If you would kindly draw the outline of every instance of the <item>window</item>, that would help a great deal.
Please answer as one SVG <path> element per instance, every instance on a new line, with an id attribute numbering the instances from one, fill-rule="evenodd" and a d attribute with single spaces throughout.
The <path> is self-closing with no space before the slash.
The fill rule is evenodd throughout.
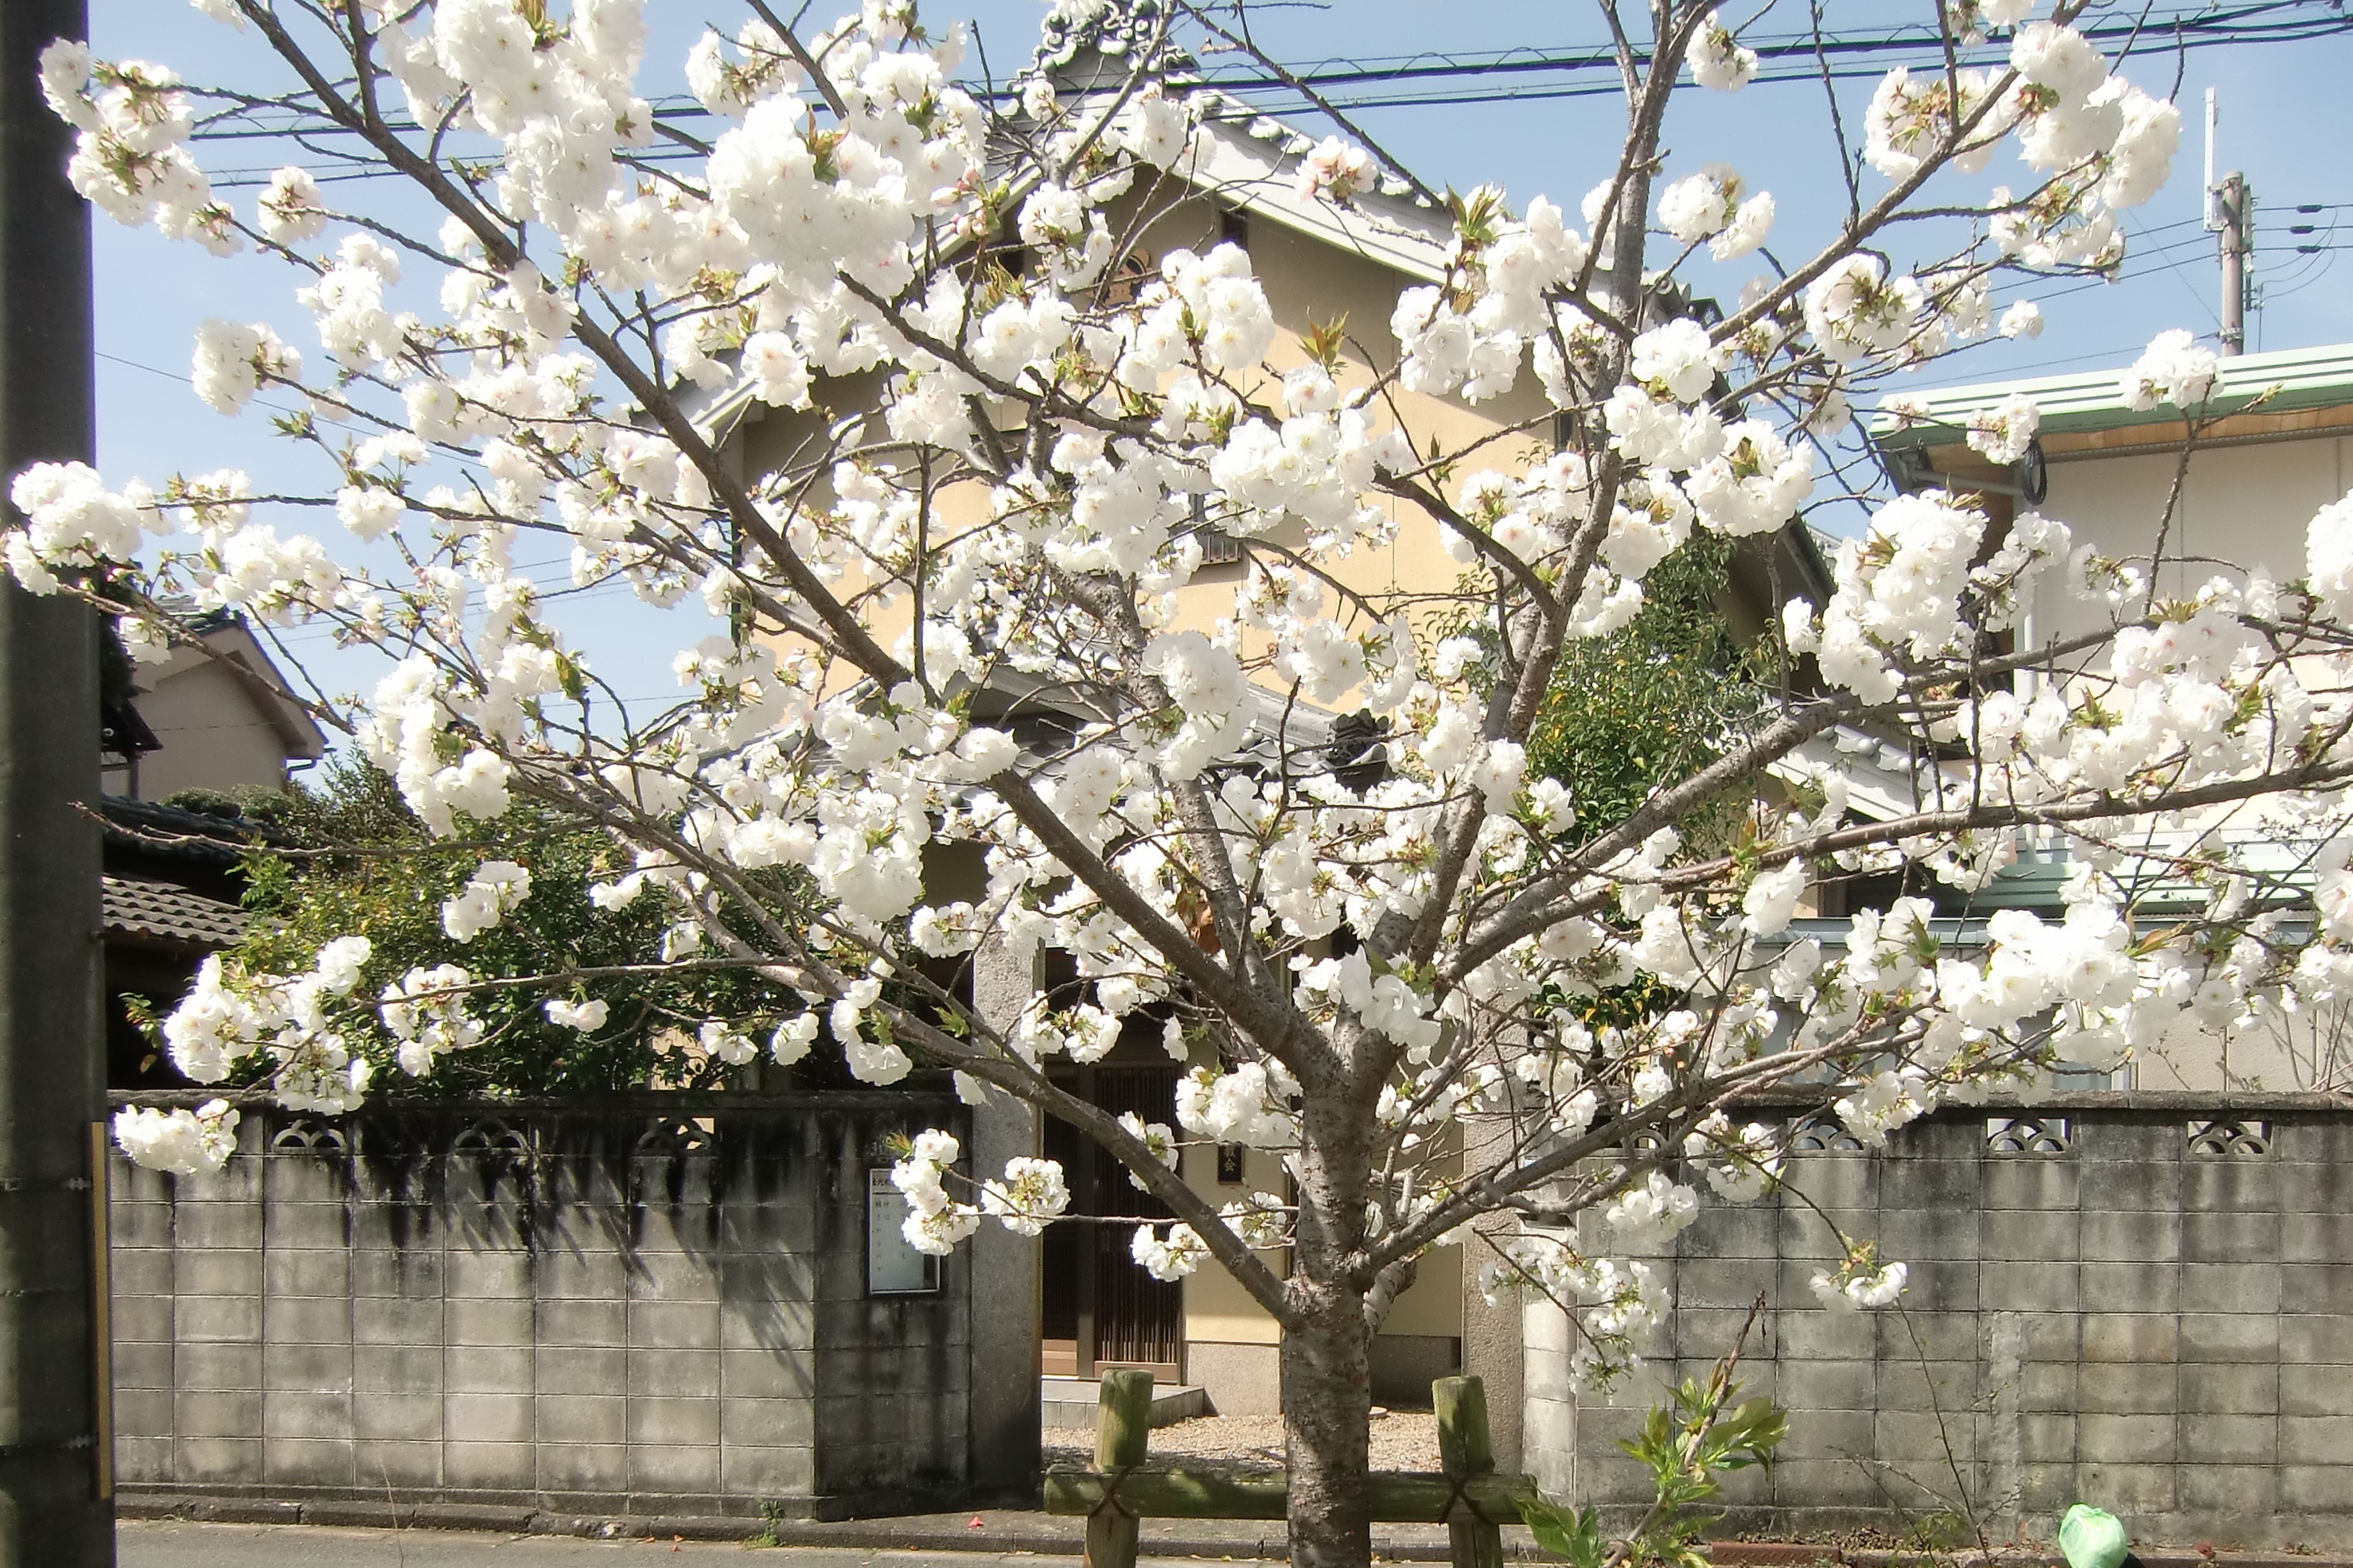
<path id="1" fill-rule="evenodd" d="M 1134 303 L 1139 292 L 1156 274 L 1149 253 L 1139 249 L 1129 253 L 1111 268 L 1102 286 L 1103 301 L 1109 306 L 1126 306 Z"/>
<path id="2" fill-rule="evenodd" d="M 1246 251 L 1250 248 L 1250 226 L 1247 214 L 1232 209 L 1220 209 L 1219 238 L 1221 243 L 1230 243 Z"/>

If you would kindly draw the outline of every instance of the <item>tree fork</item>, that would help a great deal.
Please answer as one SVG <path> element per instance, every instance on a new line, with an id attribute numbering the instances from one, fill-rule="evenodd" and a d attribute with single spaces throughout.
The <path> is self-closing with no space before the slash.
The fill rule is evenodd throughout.
<path id="1" fill-rule="evenodd" d="M 0 1568 L 94 1568 L 114 1562 L 101 1292 L 103 1144 L 103 1038 L 100 1005 L 100 826 L 89 809 L 99 796 L 98 621 L 90 607 L 64 595 L 38 598 L 10 584 L 0 585 Z M 95 458 L 90 213 L 64 176 L 74 134 L 43 102 L 37 59 L 51 40 L 88 37 L 85 0 L 12 0 L 0 9 L 0 455 L 10 476 L 31 462 Z"/>

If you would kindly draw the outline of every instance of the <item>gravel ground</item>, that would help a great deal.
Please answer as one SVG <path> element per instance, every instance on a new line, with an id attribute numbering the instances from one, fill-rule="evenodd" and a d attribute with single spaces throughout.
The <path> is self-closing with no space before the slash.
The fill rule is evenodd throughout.
<path id="1" fill-rule="evenodd" d="M 1152 1430 L 1148 1452 L 1153 1462 L 1207 1464 L 1240 1472 L 1265 1472 L 1283 1468 L 1283 1434 L 1281 1417 L 1273 1415 L 1201 1416 Z M 1435 1417 L 1431 1413 L 1392 1412 L 1371 1424 L 1370 1464 L 1375 1470 L 1435 1471 L 1440 1468 Z M 1047 1462 L 1089 1464 L 1093 1453 L 1092 1434 L 1057 1428 L 1046 1434 Z"/>

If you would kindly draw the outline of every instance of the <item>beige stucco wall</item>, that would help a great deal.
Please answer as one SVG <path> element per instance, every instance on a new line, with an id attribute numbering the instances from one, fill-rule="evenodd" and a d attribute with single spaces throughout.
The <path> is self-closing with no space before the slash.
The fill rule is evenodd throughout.
<path id="1" fill-rule="evenodd" d="M 1281 373 L 1308 360 L 1299 338 L 1313 328 L 1343 321 L 1355 342 L 1344 355 L 1339 380 L 1344 390 L 1370 384 L 1367 353 L 1386 363 L 1395 349 L 1387 326 L 1400 291 L 1419 281 L 1389 267 L 1260 218 L 1250 221 L 1247 248 L 1279 330 L 1266 358 L 1274 372 L 1244 387 L 1255 398 L 1274 402 Z M 1436 437 L 1450 450 L 1471 450 L 1446 488 L 1484 466 L 1509 470 L 1536 447 L 1534 437 L 1513 433 L 1520 425 L 1548 431 L 1549 405 L 1530 372 L 1511 393 L 1472 407 L 1453 400 L 1399 391 L 1388 395 L 1419 450 Z M 1333 579 L 1377 601 L 1397 594 L 1426 595 L 1449 590 L 1465 568 L 1445 552 L 1443 530 L 1417 506 L 1387 498 L 1372 498 L 1398 523 L 1388 543 L 1359 546 L 1346 560 L 1324 563 Z M 817 427 L 819 416 L 755 408 L 743 425 L 736 445 L 749 471 L 757 474 L 786 461 Z M 1137 232 L 1137 250 L 1155 260 L 1179 247 L 1203 251 L 1218 240 L 1219 210 L 1205 198 L 1183 201 Z M 1244 567 L 1206 566 L 1179 595 L 1178 625 L 1206 630 L 1232 614 Z M 989 487 L 973 481 L 944 488 L 935 499 L 935 515 L 946 533 L 987 521 Z M 871 379 L 823 384 L 815 395 L 839 412 L 871 397 Z M 913 601 L 903 595 L 870 621 L 885 647 L 905 631 Z M 1294 547 L 1304 542 L 1304 526 L 1286 522 L 1264 536 L 1270 542 Z M 1266 638 L 1250 632 L 1242 645 L 1246 657 L 1265 651 Z M 1436 612 L 1427 605 L 1413 607 L 1418 625 L 1426 627 Z M 1354 621 L 1346 607 L 1327 600 L 1326 612 Z"/>
<path id="2" fill-rule="evenodd" d="M 1225 1270 L 1210 1264 L 1183 1281 L 1187 1382 L 1204 1386 L 1220 1415 L 1273 1414 L 1280 1406 L 1279 1327 Z M 1424 1258 L 1415 1283 L 1396 1300 L 1381 1329 L 1384 1339 L 1460 1342 L 1462 1332 L 1461 1247 L 1436 1247 Z M 1214 1148 L 1195 1147 L 1186 1150 L 1181 1169 L 1188 1184 L 1213 1205 L 1232 1202 L 1253 1191 L 1286 1192 L 1286 1180 L 1278 1155 L 1257 1150 L 1246 1151 L 1242 1184 L 1218 1184 Z M 1261 1254 L 1279 1272 L 1285 1266 L 1282 1253 Z"/>
<path id="3" fill-rule="evenodd" d="M 2214 447 L 2193 451 L 2164 545 L 2168 560 L 2156 584 L 2165 595 L 2189 594 L 2217 574 L 2260 565 L 2283 582 L 2304 574 L 2306 530 L 2315 512 L 2353 489 L 2353 438 L 2337 435 Z M 2052 456 L 2043 513 L 2068 523 L 2076 542 L 2118 559 L 2150 557 L 2179 466 L 2178 451 Z M 2296 1089 L 2309 1086 L 2314 1058 L 2328 1054 L 2300 1029 L 2293 1040 L 2258 1030 L 2223 1043 L 2185 1016 L 2158 1045 L 2137 1054 L 2130 1086 L 2143 1089 Z M 2065 637 L 2105 626 L 2105 610 L 2074 599 L 2053 573 L 2037 587 L 2033 632 L 2041 641 Z M 2230 817 L 2221 815 L 2212 822 L 2228 832 Z"/>
<path id="4" fill-rule="evenodd" d="M 1267 221 L 1254 221 L 1248 237 L 1251 261 L 1280 331 L 1266 358 L 1278 374 L 1308 361 L 1299 338 L 1312 328 L 1344 321 L 1351 340 L 1338 377 L 1344 391 L 1370 384 L 1369 353 L 1385 365 L 1395 353 L 1388 324 L 1400 291 L 1419 281 L 1387 267 Z M 1548 430 L 1549 408 L 1531 372 L 1510 394 L 1472 406 L 1423 394 L 1397 391 L 1388 396 L 1419 450 L 1427 451 L 1433 437 L 1451 452 L 1492 443 L 1461 460 L 1453 483 L 1483 467 L 1509 470 L 1534 449 L 1535 438 L 1509 432 L 1526 423 Z M 1448 591 L 1466 568 L 1446 553 L 1444 531 L 1419 507 L 1382 496 L 1377 502 L 1398 524 L 1393 540 L 1382 546 L 1360 545 L 1347 559 L 1326 566 L 1334 579 L 1376 600 L 1399 593 L 1422 595 Z M 1205 574 L 1180 594 L 1180 624 L 1206 628 L 1232 611 L 1232 595 L 1242 572 L 1232 568 Z M 1156 256 L 1176 244 L 1200 245 L 1208 209 L 1198 203 L 1147 230 L 1146 243 Z M 1304 542 L 1305 530 L 1296 523 L 1280 525 L 1266 537 L 1272 542 L 1293 547 Z M 1271 399 L 1276 387 L 1271 377 L 1256 393 Z M 1261 639 L 1244 645 L 1250 653 L 1264 648 Z"/>
<path id="5" fill-rule="evenodd" d="M 2157 585 L 2166 594 L 2191 591 L 2222 568 L 2217 563 L 2266 566 L 2281 581 L 2303 575 L 2306 529 L 2316 511 L 2353 489 L 2353 437 L 2334 437 L 2220 447 L 2193 453 L 2166 546 L 2168 556 L 2207 556 L 2211 561 L 2169 561 Z M 2105 555 L 2147 558 L 2154 546 L 2179 462 L 2176 453 L 2156 452 L 2125 456 L 2052 457 L 2049 469 L 2049 494 L 2040 510 L 2069 524 L 2078 544 L 2093 542 Z M 2036 595 L 2037 630 L 2046 637 L 2086 630 L 2099 624 L 2094 607 L 2073 601 L 2054 577 L 2046 576 Z"/>
<path id="6" fill-rule="evenodd" d="M 202 655 L 190 655 L 176 668 L 141 680 L 136 709 L 162 743 L 160 750 L 141 757 L 136 772 L 136 797 L 153 801 L 188 788 L 227 789 L 238 786 L 281 787 L 287 783 L 285 742 L 259 710 L 250 692 L 233 673 Z"/>

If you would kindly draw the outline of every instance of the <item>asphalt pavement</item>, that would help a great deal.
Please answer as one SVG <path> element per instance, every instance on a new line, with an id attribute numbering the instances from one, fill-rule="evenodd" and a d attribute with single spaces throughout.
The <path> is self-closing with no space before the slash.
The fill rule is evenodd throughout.
<path id="1" fill-rule="evenodd" d="M 1022 1552 L 931 1552 L 804 1547 L 762 1551 L 742 1543 L 632 1540 L 598 1541 L 544 1535 L 506 1535 L 428 1530 L 211 1523 L 174 1521 L 125 1521 L 117 1527 L 118 1568 L 656 1568 L 745 1563 L 746 1554 L 797 1568 L 913 1568 L 949 1560 L 959 1568 L 1064 1568 L 1078 1561 Z"/>

